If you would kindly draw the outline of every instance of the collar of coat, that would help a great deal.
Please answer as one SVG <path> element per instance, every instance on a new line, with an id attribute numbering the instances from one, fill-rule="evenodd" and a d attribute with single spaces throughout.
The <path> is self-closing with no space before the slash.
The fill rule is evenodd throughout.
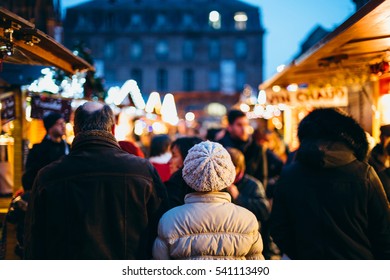
<path id="1" fill-rule="evenodd" d="M 72 144 L 72 150 L 76 149 L 87 144 L 89 145 L 94 144 L 109 146 L 114 147 L 120 149 L 120 147 L 117 141 L 113 135 L 109 132 L 100 130 L 90 130 L 92 131 L 87 131 L 78 133 L 75 137 Z"/>
<path id="2" fill-rule="evenodd" d="M 186 195 L 184 199 L 185 203 L 185 204 L 198 203 L 227 203 L 231 202 L 231 197 L 229 193 L 225 192 L 193 192 L 195 193 L 190 193 Z"/>

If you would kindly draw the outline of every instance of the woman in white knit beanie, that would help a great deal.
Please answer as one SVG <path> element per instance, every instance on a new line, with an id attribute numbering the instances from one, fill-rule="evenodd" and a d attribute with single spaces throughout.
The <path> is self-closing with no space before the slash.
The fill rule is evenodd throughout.
<path id="1" fill-rule="evenodd" d="M 153 254 L 154 259 L 264 259 L 262 252 L 263 246 L 261 237 L 258 231 L 258 223 L 256 217 L 248 210 L 232 203 L 229 193 L 220 191 L 231 185 L 235 178 L 235 168 L 227 151 L 220 144 L 206 141 L 192 147 L 184 161 L 183 178 L 188 185 L 196 191 L 186 195 L 184 205 L 176 207 L 165 213 L 160 220 L 158 230 L 158 236 L 154 243 Z"/>

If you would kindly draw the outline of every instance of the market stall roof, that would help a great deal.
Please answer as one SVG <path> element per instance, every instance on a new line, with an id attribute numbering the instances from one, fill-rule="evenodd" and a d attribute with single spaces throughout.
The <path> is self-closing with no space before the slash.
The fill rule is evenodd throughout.
<path id="1" fill-rule="evenodd" d="M 34 24 L 1 7 L 0 8 L 0 60 L 11 63 L 33 65 L 54 66 L 68 73 L 72 74 L 79 71 L 94 70 L 92 66 L 80 57 L 75 56 L 72 52 L 43 32 L 35 28 Z"/>
<path id="2" fill-rule="evenodd" d="M 312 84 L 321 85 L 329 83 L 336 80 L 340 83 L 344 82 L 348 79 L 365 76 L 369 75 L 370 71 L 376 71 L 373 67 L 380 71 L 382 63 L 390 61 L 390 0 L 371 0 L 341 25 L 302 55 L 293 61 L 282 71 L 260 85 L 260 89 L 266 89 L 276 85 L 284 87 L 290 84 Z"/>

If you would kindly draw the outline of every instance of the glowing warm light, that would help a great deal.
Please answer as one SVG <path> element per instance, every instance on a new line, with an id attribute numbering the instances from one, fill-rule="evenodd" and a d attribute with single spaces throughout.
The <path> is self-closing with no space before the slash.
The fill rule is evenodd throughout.
<path id="1" fill-rule="evenodd" d="M 32 121 L 31 114 L 31 105 L 27 105 L 25 111 L 25 117 L 28 122 L 31 122 Z M 1 102 L 0 104 L 1 106 Z"/>
<path id="2" fill-rule="evenodd" d="M 262 105 L 266 104 L 266 94 L 265 90 L 260 90 L 258 96 L 258 103 Z"/>
<path id="3" fill-rule="evenodd" d="M 276 85 L 272 87 L 272 90 L 275 92 L 280 92 L 281 91 L 281 87 L 277 85 Z"/>
<path id="4" fill-rule="evenodd" d="M 154 122 L 152 125 L 153 133 L 156 134 L 164 134 L 168 133 L 168 129 L 163 123 L 159 122 Z"/>
<path id="5" fill-rule="evenodd" d="M 186 113 L 185 118 L 187 121 L 191 121 L 190 122 L 195 120 L 195 114 L 191 112 L 187 112 L 189 113 Z"/>
<path id="6" fill-rule="evenodd" d="M 211 116 L 222 116 L 226 115 L 227 111 L 226 107 L 223 105 L 219 103 L 217 103 L 213 102 L 215 103 L 210 103 L 206 108 L 207 113 Z"/>
<path id="7" fill-rule="evenodd" d="M 296 92 L 298 89 L 298 85 L 296 84 L 291 84 L 287 86 L 287 90 L 290 92 Z"/>
<path id="8" fill-rule="evenodd" d="M 161 110 L 162 120 L 172 125 L 177 125 L 179 121 L 179 119 L 177 115 L 176 104 L 175 106 L 174 96 L 171 94 L 169 93 L 165 95 L 162 105 Z"/>
<path id="9" fill-rule="evenodd" d="M 45 92 L 58 93 L 59 91 L 59 86 L 57 86 L 54 82 L 54 72 L 49 69 L 51 68 L 46 68 L 41 70 L 41 73 L 45 75 L 36 80 L 29 86 L 28 85 L 28 90 L 32 92 Z"/>
<path id="10" fill-rule="evenodd" d="M 285 68 L 285 65 L 283 64 L 278 66 L 277 67 L 276 69 L 278 73 L 282 72 Z"/>
<path id="11" fill-rule="evenodd" d="M 280 129 L 284 126 L 283 125 L 278 118 L 274 118 L 273 117 L 272 122 L 276 129 Z"/>
<path id="12" fill-rule="evenodd" d="M 272 105 L 267 105 L 266 107 L 266 111 L 272 113 L 274 112 L 274 106 Z"/>
<path id="13" fill-rule="evenodd" d="M 255 106 L 254 111 L 254 113 L 258 116 L 262 116 L 264 112 L 264 107 L 262 106 Z"/>
<path id="14" fill-rule="evenodd" d="M 218 22 L 220 20 L 220 16 L 219 12 L 215 11 L 211 11 L 209 15 L 209 20 L 212 22 Z"/>
<path id="15" fill-rule="evenodd" d="M 380 102 L 381 106 L 382 116 L 381 123 L 384 124 L 390 124 L 390 94 L 385 94 L 380 98 Z"/>
<path id="16" fill-rule="evenodd" d="M 43 76 L 36 80 L 28 86 L 25 87 L 32 92 L 43 92 L 60 93 L 62 97 L 71 98 L 82 98 L 84 91 L 83 85 L 85 82 L 85 73 L 78 73 L 69 77 L 65 77 L 61 82 L 60 86 L 54 83 L 54 79 L 55 71 L 50 68 L 45 68 L 41 70 Z"/>
<path id="17" fill-rule="evenodd" d="M 246 112 L 245 113 L 250 111 L 250 106 L 247 104 L 243 103 L 241 104 L 240 105 L 240 109 L 242 112 Z"/>
<path id="18" fill-rule="evenodd" d="M 146 104 L 145 111 L 148 113 L 152 113 L 154 110 L 159 114 L 161 110 L 161 101 L 160 94 L 157 92 L 152 92 L 150 95 Z"/>
<path id="19" fill-rule="evenodd" d="M 134 127 L 134 132 L 136 135 L 141 136 L 143 134 L 144 130 L 147 126 L 145 122 L 141 120 L 137 120 L 136 122 L 135 120 Z"/>
<path id="20" fill-rule="evenodd" d="M 113 100 L 114 105 L 120 105 L 126 97 L 129 93 L 137 109 L 145 109 L 145 103 L 142 97 L 142 95 L 137 84 L 135 80 L 127 80 L 122 86 L 119 91 L 119 93 L 117 93 L 113 96 L 110 97 L 109 101 Z"/>
<path id="21" fill-rule="evenodd" d="M 247 13 L 241 12 L 237 12 L 236 14 L 235 12 L 234 20 L 238 22 L 246 22 L 248 19 L 247 15 L 245 14 Z"/>
<path id="22" fill-rule="evenodd" d="M 305 112 L 299 112 L 298 116 L 299 120 L 302 120 L 305 116 L 306 115 Z"/>
<path id="23" fill-rule="evenodd" d="M 284 111 L 288 109 L 288 106 L 286 104 L 280 103 L 279 105 L 278 103 L 278 108 L 280 111 Z"/>

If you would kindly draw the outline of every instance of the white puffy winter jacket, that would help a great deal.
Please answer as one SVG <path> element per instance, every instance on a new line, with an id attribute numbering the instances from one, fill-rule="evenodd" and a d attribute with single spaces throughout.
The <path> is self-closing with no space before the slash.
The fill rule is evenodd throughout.
<path id="1" fill-rule="evenodd" d="M 153 257 L 156 259 L 264 259 L 262 252 L 263 248 L 262 239 L 258 230 L 258 222 L 255 216 L 251 212 L 244 208 L 231 203 L 231 198 L 229 194 L 224 192 L 215 192 L 201 193 L 188 193 L 185 198 L 185 204 L 174 208 L 163 215 L 159 222 L 158 231 L 158 236 L 154 243 L 153 250 Z"/>

